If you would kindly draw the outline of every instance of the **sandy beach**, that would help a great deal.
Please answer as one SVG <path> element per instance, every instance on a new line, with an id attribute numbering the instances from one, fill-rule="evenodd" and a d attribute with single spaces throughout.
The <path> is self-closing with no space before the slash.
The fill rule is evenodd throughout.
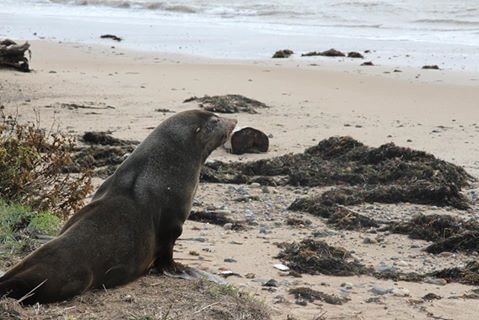
<path id="1" fill-rule="evenodd" d="M 479 151 L 476 138 L 478 122 L 476 116 L 479 74 L 437 70 L 423 70 L 416 68 L 398 68 L 403 72 L 394 72 L 395 68 L 384 66 L 365 67 L 359 65 L 361 61 L 343 62 L 322 57 L 241 61 L 229 60 L 214 60 L 189 56 L 168 55 L 114 49 L 114 43 L 108 47 L 38 41 L 32 41 L 32 74 L 13 73 L 2 70 L 2 88 L 1 103 L 10 113 L 18 109 L 20 118 L 32 119 L 34 109 L 38 111 L 47 126 L 53 117 L 64 128 L 77 134 L 87 130 L 112 130 L 115 136 L 140 140 L 168 114 L 157 113 L 154 109 L 165 108 L 178 111 L 196 107 L 182 102 L 192 96 L 215 95 L 235 93 L 256 99 L 274 107 L 267 113 L 267 121 L 261 116 L 238 114 L 239 126 L 255 126 L 273 135 L 271 152 L 265 155 L 248 155 L 241 158 L 269 157 L 288 152 L 298 152 L 324 138 L 337 135 L 350 135 L 369 145 L 376 146 L 388 142 L 430 152 L 442 159 L 463 165 L 469 170 L 479 170 Z M 45 108 L 54 103 L 93 102 L 115 107 L 96 115 Z M 219 152 L 213 156 L 231 160 L 235 157 Z"/>
<path id="2" fill-rule="evenodd" d="M 141 141 L 163 120 L 172 114 L 154 110 L 167 109 L 176 112 L 199 107 L 195 102 L 182 103 L 191 96 L 240 94 L 263 102 L 272 107 L 255 114 L 226 115 L 238 119 L 238 125 L 258 128 L 270 136 L 270 152 L 262 154 L 232 155 L 221 149 L 214 152 L 209 160 L 244 161 L 300 152 L 324 139 L 334 136 L 348 136 L 374 147 L 391 142 L 398 145 L 428 152 L 439 158 L 464 167 L 474 177 L 479 178 L 479 74 L 474 73 L 387 66 L 361 66 L 355 61 L 340 61 L 323 57 L 282 59 L 224 60 L 136 51 L 115 48 L 115 43 L 105 46 L 35 40 L 32 44 L 31 73 L 20 73 L 10 70 L 0 70 L 0 104 L 5 114 L 16 115 L 21 122 L 39 119 L 42 127 L 58 126 L 62 130 L 74 135 L 80 135 L 87 131 L 111 131 L 114 137 Z M 272 266 L 280 261 L 274 257 L 280 252 L 275 243 L 299 241 L 315 231 L 330 229 L 322 219 L 305 213 L 292 213 L 286 209 L 297 196 L 318 192 L 319 188 L 271 187 L 269 193 L 254 185 L 200 184 L 195 203 L 197 208 L 226 209 L 233 218 L 244 219 L 245 210 L 253 210 L 259 225 L 267 229 L 268 233 L 261 233 L 259 226 L 242 232 L 234 232 L 218 226 L 188 221 L 175 253 L 180 261 L 216 274 L 222 267 L 237 273 L 242 277 L 229 277 L 227 281 L 262 301 L 270 308 L 272 319 L 331 319 L 474 319 L 479 313 L 479 308 L 475 299 L 459 298 L 475 287 L 456 283 L 443 285 L 420 282 L 395 282 L 364 275 L 347 277 L 305 275 L 301 278 L 286 276 Z M 381 245 L 364 243 L 363 238 L 376 236 L 354 231 L 335 230 L 326 239 L 329 244 L 345 247 L 366 265 L 402 262 L 397 266 L 404 271 L 425 271 L 461 265 L 470 260 L 471 255 L 460 253 L 432 255 L 421 250 L 428 242 L 409 239 L 406 235 L 388 234 Z M 388 213 L 392 216 L 408 217 L 414 213 L 438 213 L 479 219 L 479 203 L 476 199 L 469 211 L 410 204 L 367 204 L 354 207 L 356 211 L 366 214 L 377 212 Z M 307 286 L 327 293 L 347 296 L 351 300 L 341 306 L 320 302 L 298 305 L 288 289 L 298 286 Z M 293 215 L 311 220 L 312 224 L 304 228 L 297 228 L 284 224 L 285 218 Z M 407 289 L 397 294 L 373 295 L 371 287 Z M 250 195 L 258 197 L 259 201 L 237 202 L 231 199 L 245 191 Z M 265 279 L 276 279 L 279 285 L 271 290 L 265 290 L 260 281 Z M 441 300 L 418 303 L 424 295 L 432 292 L 440 296 Z M 93 105 L 96 109 L 67 109 L 61 105 L 72 104 Z M 479 192 L 478 185 L 472 184 L 463 193 Z M 208 239 L 204 242 L 190 240 L 199 237 Z M 254 279 L 245 278 L 248 273 L 256 274 Z M 224 259 L 235 259 L 232 264 Z"/>

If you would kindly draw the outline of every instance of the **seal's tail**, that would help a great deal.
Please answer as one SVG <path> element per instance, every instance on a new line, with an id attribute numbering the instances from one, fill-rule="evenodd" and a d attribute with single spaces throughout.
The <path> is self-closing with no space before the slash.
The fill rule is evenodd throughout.
<path id="1" fill-rule="evenodd" d="M 43 285 L 45 284 L 46 280 L 42 282 L 38 283 L 39 281 L 34 281 L 29 277 L 25 277 L 25 272 L 19 273 L 15 273 L 11 271 L 0 278 L 0 298 L 5 297 L 17 299 L 20 303 L 30 304 L 34 303 L 38 301 L 38 297 L 37 295 Z"/>

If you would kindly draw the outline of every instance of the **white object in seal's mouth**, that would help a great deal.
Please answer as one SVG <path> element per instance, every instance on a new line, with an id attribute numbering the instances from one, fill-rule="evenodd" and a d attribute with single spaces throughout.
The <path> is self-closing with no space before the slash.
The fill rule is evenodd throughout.
<path id="1" fill-rule="evenodd" d="M 229 136 L 228 137 L 226 141 L 223 145 L 223 146 L 227 151 L 231 153 L 232 147 L 231 142 L 231 138 L 235 132 L 239 131 L 243 129 L 243 127 L 236 126 Z"/>

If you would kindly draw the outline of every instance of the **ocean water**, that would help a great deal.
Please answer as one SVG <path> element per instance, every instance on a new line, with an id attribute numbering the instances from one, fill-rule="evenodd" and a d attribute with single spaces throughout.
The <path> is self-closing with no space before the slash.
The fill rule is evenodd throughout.
<path id="1" fill-rule="evenodd" d="M 438 64 L 447 69 L 479 71 L 479 1 L 475 0 L 244 0 L 173 0 L 169 1 L 139 0 L 0 0 L 0 36 L 33 39 L 35 34 L 50 39 L 96 43 L 106 43 L 98 38 L 101 33 L 114 33 L 126 39 L 119 46 L 149 50 L 225 58 L 268 58 L 276 49 L 290 48 L 297 52 L 324 50 L 334 47 L 341 50 L 372 50 L 371 60 L 384 64 L 407 65 Z"/>

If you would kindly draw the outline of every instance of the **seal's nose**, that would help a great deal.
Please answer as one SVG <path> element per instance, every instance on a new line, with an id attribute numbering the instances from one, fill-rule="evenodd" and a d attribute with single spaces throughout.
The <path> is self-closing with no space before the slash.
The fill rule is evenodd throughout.
<path id="1" fill-rule="evenodd" d="M 231 134 L 235 127 L 237 123 L 237 120 L 235 119 L 223 118 L 224 121 L 227 129 L 227 135 L 229 136 Z"/>

